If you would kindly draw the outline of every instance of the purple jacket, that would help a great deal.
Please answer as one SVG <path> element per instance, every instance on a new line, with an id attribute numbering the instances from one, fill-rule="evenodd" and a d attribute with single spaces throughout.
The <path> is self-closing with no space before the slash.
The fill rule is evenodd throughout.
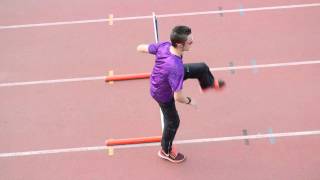
<path id="1" fill-rule="evenodd" d="M 150 92 L 152 97 L 157 101 L 163 103 L 169 102 L 173 97 L 174 92 L 182 90 L 183 86 L 184 72 L 184 67 L 183 63 L 182 58 L 171 53 L 170 50 L 171 42 L 162 42 L 155 44 L 150 44 L 148 50 L 150 54 L 154 54 L 156 57 L 155 64 L 152 71 L 150 79 Z"/>

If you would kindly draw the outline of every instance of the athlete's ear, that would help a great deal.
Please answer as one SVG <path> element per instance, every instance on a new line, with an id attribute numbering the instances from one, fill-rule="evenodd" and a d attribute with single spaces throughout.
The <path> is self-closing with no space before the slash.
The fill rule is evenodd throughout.
<path id="1" fill-rule="evenodd" d="M 177 43 L 177 48 L 183 48 L 185 46 L 183 44 L 179 43 Z"/>

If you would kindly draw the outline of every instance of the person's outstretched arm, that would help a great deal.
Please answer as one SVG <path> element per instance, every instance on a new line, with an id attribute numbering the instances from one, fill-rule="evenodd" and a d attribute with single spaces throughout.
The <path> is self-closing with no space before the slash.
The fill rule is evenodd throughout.
<path id="1" fill-rule="evenodd" d="M 137 51 L 143 53 L 149 53 L 149 50 L 148 52 L 149 45 L 147 44 L 141 44 L 137 46 Z"/>

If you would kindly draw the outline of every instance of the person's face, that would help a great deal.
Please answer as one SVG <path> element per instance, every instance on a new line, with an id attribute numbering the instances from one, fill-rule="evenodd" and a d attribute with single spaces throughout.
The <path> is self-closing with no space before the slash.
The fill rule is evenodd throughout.
<path id="1" fill-rule="evenodd" d="M 190 34 L 187 39 L 188 40 L 184 43 L 183 47 L 183 51 L 189 51 L 190 50 L 193 43 L 193 36 Z"/>

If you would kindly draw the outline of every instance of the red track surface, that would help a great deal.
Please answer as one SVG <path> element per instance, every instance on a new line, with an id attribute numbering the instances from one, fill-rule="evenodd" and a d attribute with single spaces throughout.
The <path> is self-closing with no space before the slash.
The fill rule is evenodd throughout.
<path id="1" fill-rule="evenodd" d="M 178 149 L 187 154 L 188 160 L 180 165 L 173 165 L 158 158 L 156 154 L 159 147 L 151 147 L 116 150 L 115 156 L 107 156 L 106 152 L 98 151 L 0 158 L 0 179 L 75 179 L 79 180 L 120 179 L 248 179 L 253 180 L 282 179 L 299 180 L 303 179 L 316 180 L 320 178 L 320 158 L 317 154 L 320 150 L 320 136 L 307 136 L 276 139 L 276 144 L 270 144 L 268 139 L 250 141 L 249 147 L 240 141 L 178 145 Z M 89 146 L 102 146 L 107 138 L 122 138 L 160 135 L 159 108 L 149 95 L 148 80 L 121 82 L 109 85 L 102 81 L 96 81 L 0 88 L 0 153 Z M 276 132 L 319 130 L 320 72 L 320 65 L 301 66 L 264 69 L 254 73 L 249 70 L 238 71 L 234 74 L 225 71 L 214 73 L 217 77 L 225 79 L 229 86 L 222 92 L 216 93 L 200 94 L 196 81 L 187 81 L 184 86 L 187 94 L 197 99 L 199 106 L 196 110 L 184 105 L 177 104 L 182 122 L 176 139 L 189 139 L 241 135 L 243 129 L 247 129 L 249 134 L 266 133 L 270 127 Z M 136 44 L 153 42 L 152 20 L 140 20 L 115 22 L 112 27 L 105 23 L 100 23 L 4 30 L 0 30 L 0 83 L 106 75 L 108 70 L 114 70 L 116 74 L 150 72 L 154 57 L 136 53 Z M 248 65 L 253 58 L 260 64 L 320 59 L 320 7 L 298 9 L 249 12 L 241 16 L 237 13 L 218 15 L 205 15 L 159 19 L 160 39 L 165 41 L 171 28 L 177 24 L 186 24 L 192 27 L 195 40 L 193 50 L 185 55 L 185 62 L 205 61 L 212 67 L 226 66 L 232 61 L 237 65 Z M 138 1 L 122 3 L 115 1 L 96 1 L 77 2 L 79 1 L 41 1 L 28 4 L 5 1 L 0 3 L 0 21 L 2 26 L 9 25 L 105 18 L 112 13 L 116 17 L 151 15 L 153 11 L 159 14 L 216 10 L 221 6 L 225 9 L 236 9 L 242 4 L 245 8 L 297 4 L 316 3 L 316 0 L 238 1 L 201 1 L 197 4 L 190 0 L 183 4 L 166 0 L 160 2 Z"/>

